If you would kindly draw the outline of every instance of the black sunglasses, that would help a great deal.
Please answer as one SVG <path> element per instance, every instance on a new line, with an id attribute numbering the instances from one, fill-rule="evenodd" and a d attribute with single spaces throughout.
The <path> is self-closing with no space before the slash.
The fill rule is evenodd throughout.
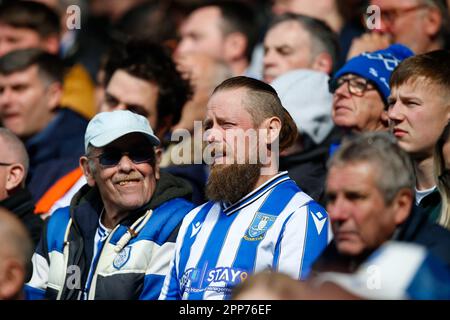
<path id="1" fill-rule="evenodd" d="M 112 150 L 108 150 L 99 155 L 95 156 L 88 156 L 88 158 L 98 158 L 100 164 L 104 167 L 112 167 L 117 165 L 122 159 L 123 155 L 127 155 L 133 163 L 138 164 L 145 163 L 149 163 L 153 164 L 155 158 L 155 154 L 153 150 L 145 150 L 139 149 L 137 150 L 128 151 Z"/>
<path id="2" fill-rule="evenodd" d="M 8 163 L 0 162 L 0 166 L 9 166 L 13 164 L 14 163 Z"/>

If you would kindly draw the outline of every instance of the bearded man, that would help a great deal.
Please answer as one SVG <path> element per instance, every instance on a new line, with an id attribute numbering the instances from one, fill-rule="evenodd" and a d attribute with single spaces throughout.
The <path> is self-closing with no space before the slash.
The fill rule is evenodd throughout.
<path id="1" fill-rule="evenodd" d="M 228 299 L 234 286 L 246 279 L 249 274 L 267 269 L 283 272 L 297 279 L 303 279 L 308 275 L 311 265 L 326 246 L 331 237 L 327 212 L 299 188 L 286 172 L 278 172 L 278 152 L 288 147 L 296 140 L 297 129 L 288 112 L 283 108 L 275 90 L 269 85 L 257 80 L 245 77 L 235 77 L 226 80 L 215 89 L 208 103 L 205 125 L 208 148 L 212 155 L 210 175 L 206 189 L 209 202 L 191 211 L 184 219 L 176 241 L 176 252 L 171 264 L 170 273 L 166 276 L 160 299 Z"/>

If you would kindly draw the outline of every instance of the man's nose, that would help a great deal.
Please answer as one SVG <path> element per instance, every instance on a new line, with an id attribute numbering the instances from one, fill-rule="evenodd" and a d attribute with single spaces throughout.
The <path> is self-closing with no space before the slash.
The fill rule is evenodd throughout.
<path id="1" fill-rule="evenodd" d="M 341 96 L 348 97 L 352 94 L 350 94 L 349 85 L 348 81 L 345 81 L 339 85 L 335 91 L 334 95 L 337 96 Z"/>
<path id="2" fill-rule="evenodd" d="M 332 222 L 335 221 L 344 221 L 348 219 L 349 215 L 349 209 L 346 200 L 342 199 L 340 197 L 335 199 L 332 203 L 327 205 L 327 211 Z"/>
<path id="3" fill-rule="evenodd" d="M 2 105 L 7 104 L 11 101 L 12 96 L 12 92 L 9 88 L 5 88 L 1 91 L 0 96 L 0 102 Z"/>
<path id="4" fill-rule="evenodd" d="M 120 170 L 126 172 L 133 170 L 133 166 L 134 164 L 130 157 L 128 155 L 124 154 L 121 158 L 118 164 Z"/>
<path id="5" fill-rule="evenodd" d="M 209 144 L 216 142 L 221 141 L 221 137 L 222 135 L 220 131 L 216 128 L 212 127 L 214 128 L 211 128 L 206 131 L 206 135 L 207 139 L 206 139 Z"/>
<path id="6" fill-rule="evenodd" d="M 402 110 L 401 105 L 397 102 L 388 107 L 387 113 L 389 120 L 396 122 L 403 120 L 404 116 L 402 112 Z"/>

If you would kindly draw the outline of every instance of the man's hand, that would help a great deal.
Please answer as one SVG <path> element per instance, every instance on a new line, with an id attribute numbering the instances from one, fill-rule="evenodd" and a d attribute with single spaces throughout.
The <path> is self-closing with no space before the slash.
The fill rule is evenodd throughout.
<path id="1" fill-rule="evenodd" d="M 388 34 L 384 34 L 377 32 L 372 32 L 370 33 L 366 33 L 359 37 L 354 39 L 348 53 L 347 57 L 347 61 L 356 56 L 362 53 L 367 52 L 371 52 L 379 50 L 384 49 L 389 46 L 392 42 L 391 38 Z"/>

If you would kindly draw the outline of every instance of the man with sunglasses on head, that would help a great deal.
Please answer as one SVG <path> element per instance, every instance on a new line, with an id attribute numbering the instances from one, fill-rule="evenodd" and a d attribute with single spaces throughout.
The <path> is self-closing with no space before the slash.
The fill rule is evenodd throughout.
<path id="1" fill-rule="evenodd" d="M 160 142 L 145 118 L 127 110 L 99 113 L 90 122 L 85 133 L 85 155 L 79 159 L 87 184 L 75 195 L 70 206 L 57 210 L 50 218 L 33 258 L 33 275 L 26 289 L 29 298 L 68 299 L 154 299 L 158 297 L 173 254 L 179 226 L 183 218 L 194 206 L 184 198 L 191 196 L 191 189 L 188 183 L 167 173 L 160 172 L 158 164 L 160 154 L 155 148 Z"/>
<path id="2" fill-rule="evenodd" d="M 330 81 L 330 92 L 333 93 L 332 117 L 336 126 L 341 128 L 347 134 L 352 134 L 370 131 L 388 131 L 388 120 L 386 111 L 387 105 L 387 99 L 390 93 L 389 81 L 391 74 L 397 65 L 404 59 L 413 55 L 412 51 L 403 45 L 395 44 L 385 49 L 369 53 L 364 53 L 348 61 L 334 76 Z M 332 150 L 336 147 L 335 143 L 332 147 Z"/>

